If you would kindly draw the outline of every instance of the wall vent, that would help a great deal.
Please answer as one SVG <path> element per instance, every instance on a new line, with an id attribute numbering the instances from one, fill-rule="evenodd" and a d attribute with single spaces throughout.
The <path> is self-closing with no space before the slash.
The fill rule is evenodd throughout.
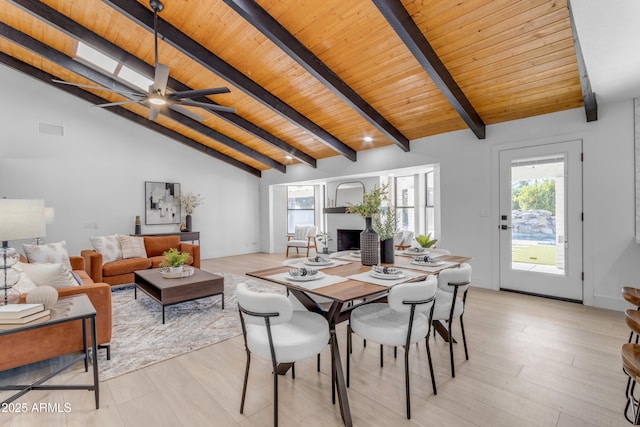
<path id="1" fill-rule="evenodd" d="M 58 136 L 63 136 L 64 134 L 64 130 L 63 126 L 43 123 L 39 123 L 38 126 L 38 132 L 41 134 L 53 135 Z"/>

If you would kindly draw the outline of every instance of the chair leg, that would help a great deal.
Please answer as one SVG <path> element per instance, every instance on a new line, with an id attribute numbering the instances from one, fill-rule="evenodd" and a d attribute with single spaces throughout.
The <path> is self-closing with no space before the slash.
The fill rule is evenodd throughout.
<path id="1" fill-rule="evenodd" d="M 380 366 L 382 369 L 383 365 L 383 346 L 381 343 L 380 348 Z"/>
<path id="2" fill-rule="evenodd" d="M 405 373 L 406 395 L 406 401 L 407 419 L 411 419 L 410 395 L 410 390 L 409 367 L 409 346 L 405 346 Z"/>
<path id="3" fill-rule="evenodd" d="M 431 378 L 434 395 L 437 395 L 437 391 L 434 372 L 433 367 L 432 360 L 429 343 L 429 335 L 427 335 L 426 340 L 426 349 L 428 358 L 428 362 L 430 371 Z"/>
<path id="4" fill-rule="evenodd" d="M 318 354 L 317 357 L 317 372 L 320 372 L 320 354 Z"/>
<path id="5" fill-rule="evenodd" d="M 287 245 L 286 252 L 286 256 L 288 259 L 289 251 L 290 247 L 288 246 Z"/>
<path id="6" fill-rule="evenodd" d="M 292 363 L 291 369 L 292 375 L 292 379 L 295 379 L 295 363 L 296 362 Z"/>
<path id="7" fill-rule="evenodd" d="M 463 340 L 463 345 L 464 347 L 466 360 L 469 360 L 468 351 L 467 346 L 465 333 L 464 328 L 463 320 L 463 316 L 461 314 L 460 318 L 461 332 Z"/>
<path id="8" fill-rule="evenodd" d="M 452 320 L 450 320 L 448 326 L 449 345 L 450 353 L 451 370 L 452 374 L 452 378 L 455 378 L 455 374 L 454 355 L 453 345 L 452 324 Z"/>
<path id="9" fill-rule="evenodd" d="M 397 346 L 394 346 L 394 358 L 397 358 Z"/>
<path id="10" fill-rule="evenodd" d="M 250 354 L 247 350 L 247 356 L 245 372 L 244 381 L 241 400 L 240 413 L 241 415 L 243 412 L 244 406 L 247 387 L 249 370 L 250 366 Z"/>
<path id="11" fill-rule="evenodd" d="M 274 377 L 274 427 L 278 426 L 278 376 L 277 369 L 274 369 L 273 375 Z"/>
<path id="12" fill-rule="evenodd" d="M 350 326 L 351 325 L 347 325 L 347 338 L 346 371 L 346 383 L 347 389 L 350 385 L 350 357 L 352 350 L 352 343 L 351 336 L 352 332 Z"/>

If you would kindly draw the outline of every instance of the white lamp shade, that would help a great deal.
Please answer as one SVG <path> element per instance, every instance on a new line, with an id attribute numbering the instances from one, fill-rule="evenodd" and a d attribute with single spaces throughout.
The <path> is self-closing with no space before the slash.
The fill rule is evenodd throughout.
<path id="1" fill-rule="evenodd" d="M 46 234 L 45 221 L 45 208 L 43 200 L 15 199 L 0 199 L 0 241 L 28 239 L 36 237 L 44 237 Z"/>

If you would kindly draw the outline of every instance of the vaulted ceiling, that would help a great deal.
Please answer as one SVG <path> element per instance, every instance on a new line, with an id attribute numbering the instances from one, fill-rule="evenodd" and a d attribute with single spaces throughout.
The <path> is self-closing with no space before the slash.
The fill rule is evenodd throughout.
<path id="1" fill-rule="evenodd" d="M 410 151 L 410 140 L 465 128 L 483 140 L 487 125 L 584 106 L 587 120 L 596 120 L 597 108 L 575 39 L 570 9 L 564 0 L 495 1 L 491 0 L 428 1 L 424 0 L 164 0 L 164 9 L 158 14 L 158 59 L 170 68 L 169 90 L 176 91 L 226 86 L 231 92 L 197 100 L 236 108 L 236 114 L 186 107 L 204 118 L 202 122 L 171 110 L 151 122 L 148 107 L 137 103 L 107 107 L 110 111 L 258 176 L 265 170 L 274 169 L 286 173 L 286 165 L 302 162 L 314 168 L 317 160 L 340 155 L 356 162 L 358 151 L 395 144 L 398 150 Z M 128 100 L 125 96 L 103 90 L 87 89 L 51 82 L 55 79 L 89 85 L 126 89 L 124 82 L 98 71 L 75 57 L 79 40 L 153 80 L 154 72 L 153 12 L 147 0 L 0 0 L 0 62 L 95 104 Z"/>

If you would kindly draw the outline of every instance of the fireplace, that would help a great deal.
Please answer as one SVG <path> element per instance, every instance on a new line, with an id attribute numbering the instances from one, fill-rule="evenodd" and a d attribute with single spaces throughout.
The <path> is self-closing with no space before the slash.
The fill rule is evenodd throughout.
<path id="1" fill-rule="evenodd" d="M 337 229 L 337 251 L 354 250 L 360 249 L 360 234 L 362 230 Z"/>

